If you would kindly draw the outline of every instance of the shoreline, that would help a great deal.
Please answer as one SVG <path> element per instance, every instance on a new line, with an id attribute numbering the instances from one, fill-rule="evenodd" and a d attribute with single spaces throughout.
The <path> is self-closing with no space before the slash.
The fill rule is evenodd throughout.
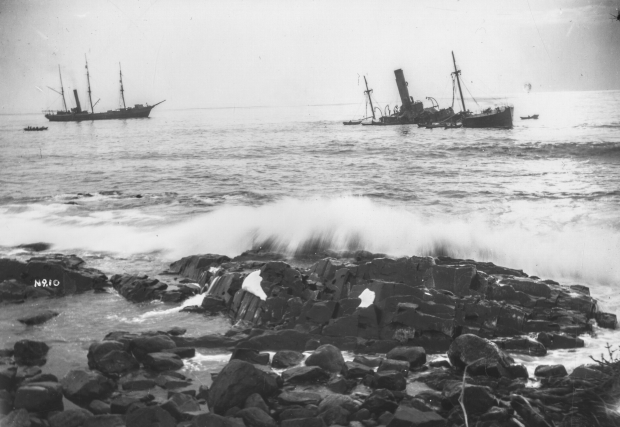
<path id="1" fill-rule="evenodd" d="M 597 311 L 597 304 L 585 286 L 566 286 L 491 263 L 440 257 L 408 257 L 395 259 L 367 252 L 330 253 L 331 258 L 298 260 L 290 266 L 282 255 L 252 250 L 234 258 L 216 255 L 189 256 L 172 263 L 157 279 L 134 275 L 115 275 L 109 278 L 97 270 L 86 268 L 82 259 L 65 255 L 34 257 L 27 263 L 0 259 L 0 298 L 46 298 L 88 291 L 105 292 L 111 287 L 131 303 L 159 300 L 176 305 L 203 292 L 202 304 L 182 309 L 206 315 L 225 313 L 232 321 L 228 333 L 185 337 L 181 328 L 163 328 L 139 334 L 113 331 L 88 349 L 88 368 L 67 374 L 109 385 L 101 401 L 113 414 L 97 413 L 91 404 L 69 394 L 70 379 L 42 387 L 56 399 L 54 410 L 29 416 L 31 420 L 75 416 L 84 418 L 82 425 L 89 426 L 87 419 L 108 419 L 133 425 L 132 411 L 172 420 L 178 425 L 256 425 L 253 417 L 264 418 L 265 425 L 292 425 L 282 413 L 292 410 L 290 398 L 302 399 L 305 419 L 321 419 L 325 426 L 336 419 L 350 426 L 401 425 L 418 412 L 435 414 L 437 425 L 461 425 L 463 412 L 455 404 L 431 405 L 433 399 L 452 399 L 464 389 L 453 388 L 464 367 L 469 365 L 477 397 L 481 393 L 497 404 L 469 416 L 490 421 L 498 411 L 501 425 L 515 425 L 534 413 L 551 421 L 553 413 L 531 409 L 531 400 L 511 398 L 509 390 L 516 387 L 524 393 L 540 393 L 529 387 L 528 370 L 507 354 L 541 358 L 550 349 L 583 347 L 582 334 L 591 333 L 593 324 L 614 329 L 618 326 L 615 315 Z M 239 369 L 248 374 L 274 379 L 275 387 L 263 393 L 262 413 L 257 413 L 245 402 L 230 406 L 220 383 Z M 198 348 L 231 352 L 231 361 L 213 380 L 211 389 L 171 373 L 184 367 L 182 357 L 194 357 Z M 34 385 L 47 378 L 40 370 L 20 367 L 25 363 L 17 347 L 1 352 L 10 372 L 16 373 L 5 388 L 15 400 L 21 393 L 32 392 L 26 377 L 33 376 Z M 565 367 L 536 368 L 537 389 L 562 380 L 583 386 L 580 375 L 596 375 L 596 367 L 577 367 L 569 377 Z M 469 339 L 492 352 L 499 362 L 476 369 L 472 360 L 460 363 L 453 347 Z M 339 361 L 343 350 L 355 356 L 330 375 L 329 369 L 310 368 L 306 360 L 326 349 Z M 387 384 L 392 387 L 389 411 L 359 413 Z M 358 401 L 347 414 L 321 408 L 320 404 L 338 395 Z M 393 352 L 423 352 L 425 361 L 404 365 Z M 72 409 L 58 413 L 58 396 L 63 396 L 90 413 Z M 277 354 L 297 354 L 288 371 L 279 371 Z M 19 281 L 35 280 L 43 271 L 51 286 L 19 286 Z M 24 416 L 23 405 L 13 400 L 2 407 L 13 409 L 11 417 Z M 360 296 L 363 292 L 374 291 L 374 299 L 362 306 Z M 40 313 L 32 322 L 46 322 L 55 315 Z M 259 282 L 245 283 L 249 272 L 258 272 Z M 120 409 L 111 403 L 120 399 L 131 403 Z M 131 395 L 134 385 L 142 390 L 141 396 Z M 182 391 L 171 387 L 176 381 L 185 385 Z M 295 387 L 290 375 L 301 375 Z M 353 391 L 360 386 L 366 387 L 366 394 Z M 162 277 L 178 282 L 169 287 Z M 426 364 L 426 355 L 439 355 Z M 313 393 L 310 404 L 301 398 Z M 362 360 L 378 366 L 365 366 Z M 550 371 L 551 379 L 541 376 Z M 40 359 L 25 364 L 40 364 Z"/>

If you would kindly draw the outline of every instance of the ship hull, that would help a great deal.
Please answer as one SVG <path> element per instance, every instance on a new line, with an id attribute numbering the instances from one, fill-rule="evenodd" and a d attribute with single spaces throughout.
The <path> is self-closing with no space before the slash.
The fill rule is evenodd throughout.
<path id="1" fill-rule="evenodd" d="M 462 125 L 466 128 L 513 128 L 513 115 L 514 107 L 506 107 L 500 111 L 494 111 L 490 113 L 477 114 L 468 116 L 462 118 Z"/>
<path id="2" fill-rule="evenodd" d="M 46 114 L 45 116 L 49 121 L 62 122 L 77 122 L 82 121 L 105 120 L 131 119 L 136 118 L 148 118 L 151 111 L 154 106 L 148 106 L 150 107 L 134 108 L 123 110 L 118 110 L 99 113 L 87 113 L 55 114 Z"/>

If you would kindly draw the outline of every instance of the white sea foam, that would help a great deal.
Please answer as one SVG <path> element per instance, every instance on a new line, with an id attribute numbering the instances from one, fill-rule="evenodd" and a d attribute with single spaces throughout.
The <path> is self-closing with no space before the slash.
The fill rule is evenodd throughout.
<path id="1" fill-rule="evenodd" d="M 528 274 L 597 286 L 596 295 L 604 297 L 614 311 L 620 307 L 619 297 L 612 293 L 611 286 L 620 281 L 620 266 L 617 262 L 620 252 L 620 232 L 612 227 L 582 220 L 578 208 L 573 219 L 563 207 L 557 215 L 550 206 L 522 202 L 489 207 L 490 212 L 462 215 L 438 215 L 427 217 L 428 209 L 411 206 L 407 208 L 387 206 L 363 197 L 348 196 L 339 198 L 306 200 L 286 199 L 256 207 L 242 206 L 223 206 L 210 213 L 197 215 L 191 219 L 171 225 L 143 226 L 115 225 L 113 219 L 101 225 L 70 224 L 52 208 L 45 208 L 45 215 L 23 212 L 0 211 L 0 245 L 9 246 L 39 241 L 50 242 L 56 252 L 79 249 L 124 255 L 160 251 L 167 261 L 198 253 L 216 253 L 234 256 L 264 241 L 274 250 L 285 252 L 357 249 L 386 253 L 393 256 L 442 254 L 485 261 L 525 270 Z"/>
<path id="2" fill-rule="evenodd" d="M 262 278 L 260 275 L 260 270 L 256 270 L 249 274 L 244 280 L 242 285 L 242 289 L 253 294 L 257 296 L 264 301 L 266 300 L 267 296 L 261 286 Z"/>
<path id="3" fill-rule="evenodd" d="M 359 297 L 361 300 L 359 307 L 367 307 L 371 305 L 374 301 L 375 297 L 375 292 L 372 291 L 368 289 L 365 289 L 360 295 Z"/>

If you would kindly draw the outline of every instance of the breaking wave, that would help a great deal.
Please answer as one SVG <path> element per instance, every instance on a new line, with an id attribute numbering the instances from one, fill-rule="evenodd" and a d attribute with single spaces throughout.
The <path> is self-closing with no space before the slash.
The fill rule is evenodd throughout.
<path id="1" fill-rule="evenodd" d="M 10 247 L 33 242 L 47 242 L 53 244 L 51 251 L 85 250 L 126 256 L 141 253 L 158 253 L 168 261 L 192 254 L 213 253 L 235 256 L 253 247 L 295 255 L 320 254 L 327 250 L 363 250 L 395 256 L 428 255 L 442 255 L 488 261 L 524 270 L 529 274 L 550 278 L 568 278 L 576 282 L 595 283 L 607 286 L 620 281 L 620 268 L 617 263 L 620 252 L 620 230 L 591 223 L 581 217 L 553 219 L 536 211 L 541 209 L 522 202 L 520 210 L 501 217 L 495 212 L 464 215 L 433 212 L 427 207 L 394 207 L 366 197 L 347 197 L 305 200 L 284 199 L 257 207 L 224 205 L 211 212 L 198 215 L 190 219 L 170 224 L 165 219 L 155 225 L 143 226 L 116 223 L 112 217 L 109 222 L 96 221 L 96 225 L 81 220 L 71 223 L 66 216 L 59 216 L 56 208 L 48 207 L 44 215 L 34 215 L 27 212 L 0 212 L 0 223 L 4 224 L 0 245 Z"/>

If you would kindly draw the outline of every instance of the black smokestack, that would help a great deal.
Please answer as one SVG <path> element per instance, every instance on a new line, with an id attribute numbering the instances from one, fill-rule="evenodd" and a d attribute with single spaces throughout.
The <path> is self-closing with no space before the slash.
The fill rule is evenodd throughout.
<path id="1" fill-rule="evenodd" d="M 78 95 L 77 90 L 74 89 L 73 91 L 76 103 L 76 112 L 79 113 L 82 111 Z"/>

